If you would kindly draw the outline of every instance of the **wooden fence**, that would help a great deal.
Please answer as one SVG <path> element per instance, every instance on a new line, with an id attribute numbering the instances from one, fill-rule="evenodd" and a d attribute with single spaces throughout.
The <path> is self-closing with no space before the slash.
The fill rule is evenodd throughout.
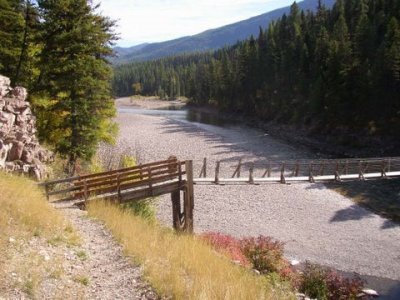
<path id="1" fill-rule="evenodd" d="M 173 210 L 172 214 L 173 218 L 173 225 L 176 230 L 191 232 L 193 231 L 193 212 L 194 204 L 193 181 L 193 165 L 192 161 L 179 162 L 175 157 L 167 160 L 106 172 L 92 174 L 45 182 L 41 184 L 45 187 L 47 199 L 53 201 L 65 201 L 78 200 L 76 204 L 82 206 L 86 205 L 87 201 L 98 199 L 102 199 L 119 203 L 125 203 L 144 199 L 170 193 Z M 181 192 L 183 192 L 183 211 L 182 213 Z"/>
<path id="2" fill-rule="evenodd" d="M 334 181 L 339 182 L 353 180 L 366 180 L 387 178 L 400 177 L 400 157 L 391 157 L 389 158 L 344 159 L 297 160 L 283 161 L 270 161 L 265 163 L 243 162 L 240 159 L 236 165 L 227 162 L 217 161 L 210 172 L 206 158 L 204 158 L 199 177 L 193 181 L 197 184 L 246 184 L 279 183 L 299 182 Z M 222 168 L 224 168 L 225 177 L 221 176 Z M 232 175 L 227 177 L 226 174 L 230 171 Z M 212 171 L 213 177 L 208 176 Z"/>

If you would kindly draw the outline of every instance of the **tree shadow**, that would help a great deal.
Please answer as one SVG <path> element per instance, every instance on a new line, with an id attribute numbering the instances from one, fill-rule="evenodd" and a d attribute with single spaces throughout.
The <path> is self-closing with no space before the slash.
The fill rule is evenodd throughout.
<path id="1" fill-rule="evenodd" d="M 338 211 L 337 211 L 330 221 L 331 222 L 343 222 L 348 221 L 359 220 L 367 218 L 371 218 L 373 217 L 373 213 L 357 205 L 353 205 L 349 207 Z"/>
<path id="2" fill-rule="evenodd" d="M 352 201 L 370 211 L 388 219 L 382 227 L 383 229 L 387 229 L 400 226 L 400 179 L 396 178 L 397 179 L 390 179 L 347 182 L 325 184 L 326 187 L 352 199 Z"/>

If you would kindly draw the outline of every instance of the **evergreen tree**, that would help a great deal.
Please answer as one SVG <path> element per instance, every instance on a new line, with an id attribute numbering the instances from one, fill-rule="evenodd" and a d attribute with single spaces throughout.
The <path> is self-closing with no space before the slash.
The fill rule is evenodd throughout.
<path id="1" fill-rule="evenodd" d="M 17 0 L 0 0 L 0 70 L 0 74 L 7 76 L 13 79 L 15 76 L 22 46 L 23 38 L 24 18 L 22 12 L 22 8 L 21 1 Z M 14 86 L 14 79 L 12 82 Z"/>
<path id="2" fill-rule="evenodd" d="M 50 100 L 44 105 L 39 105 L 44 102 L 37 101 L 37 108 L 39 112 L 40 133 L 41 138 L 54 145 L 57 151 L 68 158 L 68 172 L 74 175 L 77 158 L 90 159 L 94 154 L 99 141 L 103 140 L 110 141 L 114 126 L 111 122 L 111 118 L 114 114 L 114 107 L 110 95 L 109 82 L 111 78 L 111 70 L 105 58 L 112 53 L 111 42 L 115 37 L 112 31 L 114 23 L 107 18 L 96 13 L 97 6 L 93 7 L 85 0 L 39 0 L 38 3 L 42 18 L 42 34 L 44 46 L 41 55 L 40 64 L 41 72 L 38 85 L 42 97 L 46 97 Z"/>

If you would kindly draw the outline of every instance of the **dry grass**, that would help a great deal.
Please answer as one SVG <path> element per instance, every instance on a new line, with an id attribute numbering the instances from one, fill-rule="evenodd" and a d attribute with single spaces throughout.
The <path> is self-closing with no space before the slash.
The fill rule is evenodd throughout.
<path id="1" fill-rule="evenodd" d="M 128 211 L 112 205 L 100 202 L 94 202 L 88 206 L 89 215 L 104 222 L 124 247 L 127 255 L 134 257 L 135 262 L 143 265 L 145 274 L 150 283 L 161 295 L 178 299 L 288 299 L 293 298 L 290 294 L 277 288 L 273 291 L 266 279 L 236 265 L 224 257 L 218 254 L 202 241 L 194 236 L 175 234 L 172 230 L 159 227 L 133 215 Z"/>
<path id="2" fill-rule="evenodd" d="M 62 260 L 58 257 L 48 258 L 43 252 L 50 243 L 53 245 L 60 244 L 64 246 L 71 246 L 79 243 L 79 237 L 56 211 L 48 205 L 43 194 L 34 181 L 16 176 L 12 176 L 0 173 L 0 254 L 0 295 L 15 296 L 13 290 L 23 291 L 27 297 L 35 298 L 40 285 L 44 278 L 62 276 Z"/>

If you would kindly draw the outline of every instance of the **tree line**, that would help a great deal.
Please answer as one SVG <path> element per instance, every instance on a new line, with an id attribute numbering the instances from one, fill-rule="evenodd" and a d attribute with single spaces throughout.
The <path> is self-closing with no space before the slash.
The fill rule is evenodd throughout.
<path id="1" fill-rule="evenodd" d="M 271 23 L 266 30 L 261 29 L 257 38 L 252 37 L 231 47 L 212 52 L 183 55 L 150 61 L 116 66 L 113 84 L 114 94 L 121 96 L 140 92 L 146 95 L 157 95 L 163 98 L 173 98 L 181 95 L 190 98 L 193 103 L 204 105 L 214 105 L 223 110 L 233 111 L 262 119 L 294 124 L 311 124 L 322 130 L 341 128 L 361 130 L 369 134 L 398 134 L 400 127 L 400 0 L 337 0 L 332 9 L 328 9 L 319 1 L 316 12 L 301 11 L 295 2 L 291 7 L 290 13 Z"/>
<path id="2" fill-rule="evenodd" d="M 77 159 L 90 159 L 95 152 L 100 140 L 111 141 L 116 129 L 110 118 L 116 114 L 111 95 L 111 85 L 112 69 L 106 58 L 112 55 L 112 45 L 116 37 L 113 31 L 114 21 L 98 13 L 98 6 L 87 0 L 0 0 L 0 74 L 10 77 L 13 86 L 19 85 L 28 88 L 33 108 L 38 120 L 39 139 L 68 159 L 68 172 L 74 174 Z"/>

